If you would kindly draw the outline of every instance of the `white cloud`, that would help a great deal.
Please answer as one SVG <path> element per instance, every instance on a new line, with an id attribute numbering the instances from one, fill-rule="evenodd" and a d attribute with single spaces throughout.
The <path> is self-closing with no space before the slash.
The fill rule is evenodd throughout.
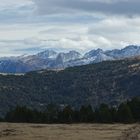
<path id="1" fill-rule="evenodd" d="M 74 49 L 82 51 L 82 52 L 98 48 L 106 49 L 121 48 L 129 44 L 140 44 L 139 36 L 140 32 L 140 21 L 139 10 L 138 6 L 139 2 L 138 0 L 133 0 L 133 2 L 128 0 L 70 0 L 72 1 L 64 0 L 12 0 L 1 0 L 0 7 L 0 50 L 1 48 L 0 56 L 4 55 L 19 55 L 23 53 L 36 53 L 36 52 L 46 48 L 53 48 L 59 50 L 72 50 Z M 106 9 L 103 5 L 111 8 Z M 116 8 L 110 7 L 116 5 Z M 128 10 L 130 5 L 133 6 Z M 131 18 L 127 16 L 131 14 Z M 96 5 L 98 9 L 94 8 Z"/>
<path id="2" fill-rule="evenodd" d="M 31 4 L 34 2 L 31 0 L 1 0 L 0 5 L 0 7 L 9 8 L 9 6 L 19 6 L 27 4 L 25 5 L 30 4 Z"/>
<path id="3" fill-rule="evenodd" d="M 38 8 L 38 12 L 41 14 L 50 14 L 63 13 L 82 12 L 93 13 L 95 12 L 104 14 L 123 15 L 129 16 L 138 15 L 140 14 L 140 8 L 139 10 L 140 1 L 138 0 L 132 0 L 134 1 L 128 0 L 33 0 L 36 4 Z"/>

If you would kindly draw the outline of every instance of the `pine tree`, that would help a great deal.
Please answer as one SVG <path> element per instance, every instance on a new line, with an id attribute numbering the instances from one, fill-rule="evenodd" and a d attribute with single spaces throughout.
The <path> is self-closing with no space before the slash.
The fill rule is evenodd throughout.
<path id="1" fill-rule="evenodd" d="M 135 98 L 133 99 L 127 103 L 131 110 L 134 118 L 136 121 L 140 121 L 140 98 Z"/>
<path id="2" fill-rule="evenodd" d="M 129 123 L 133 122 L 134 118 L 133 120 L 133 116 L 130 108 L 127 104 L 121 104 L 118 109 L 117 116 L 118 121 L 124 123 Z"/>
<path id="3" fill-rule="evenodd" d="M 66 106 L 62 112 L 61 113 L 61 122 L 66 123 L 72 123 L 73 121 L 73 111 L 71 107 L 70 106 Z"/>
<path id="4" fill-rule="evenodd" d="M 112 116 L 109 108 L 108 105 L 104 104 L 102 104 L 99 109 L 99 119 L 101 123 L 111 123 L 112 121 Z"/>

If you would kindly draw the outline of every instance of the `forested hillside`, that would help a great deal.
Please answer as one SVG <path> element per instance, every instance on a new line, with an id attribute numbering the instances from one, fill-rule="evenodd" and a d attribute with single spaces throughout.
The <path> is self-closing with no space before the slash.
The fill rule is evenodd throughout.
<path id="1" fill-rule="evenodd" d="M 93 108 L 100 105 L 101 103 L 105 103 L 110 105 L 115 106 L 133 97 L 140 95 L 140 61 L 139 57 L 134 59 L 128 59 L 115 61 L 111 61 L 101 62 L 101 63 L 82 66 L 70 68 L 68 68 L 62 71 L 49 71 L 45 70 L 27 73 L 27 74 L 19 76 L 13 75 L 6 75 L 8 76 L 2 75 L 0 77 L 0 115 L 6 114 L 9 109 L 14 108 L 18 105 L 23 106 L 28 106 L 26 107 L 42 110 L 49 104 L 54 104 L 59 105 L 62 107 L 69 105 L 76 108 L 80 107 L 82 105 L 92 105 Z"/>

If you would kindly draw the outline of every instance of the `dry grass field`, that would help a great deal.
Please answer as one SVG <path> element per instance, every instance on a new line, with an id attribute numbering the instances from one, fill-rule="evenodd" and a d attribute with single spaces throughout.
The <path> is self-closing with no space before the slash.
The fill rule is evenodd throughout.
<path id="1" fill-rule="evenodd" d="M 108 124 L 82 124 L 62 125 L 52 125 L 32 124 L 17 124 L 1 123 L 0 126 L 0 140 L 138 140 L 139 138 L 140 131 L 140 127 L 139 124 L 126 125 L 122 124 L 106 125 Z"/>

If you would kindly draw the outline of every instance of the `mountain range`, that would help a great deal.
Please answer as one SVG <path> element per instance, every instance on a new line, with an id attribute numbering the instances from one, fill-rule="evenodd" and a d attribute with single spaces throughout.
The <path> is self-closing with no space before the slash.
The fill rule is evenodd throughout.
<path id="1" fill-rule="evenodd" d="M 126 58 L 135 57 L 140 55 L 140 46 L 132 45 L 131 45 L 122 49 L 118 49 L 110 50 L 105 51 L 101 49 L 92 50 L 84 54 L 80 54 L 79 52 L 75 51 L 70 51 L 66 53 L 62 52 L 59 53 L 53 50 L 46 50 L 42 52 L 38 53 L 34 55 L 23 56 L 13 57 L 4 57 L 0 58 L 0 72 L 3 73 L 25 73 L 31 71 L 39 70 L 44 69 L 64 69 L 68 67 L 78 66 L 85 65 L 89 64 L 96 63 L 109 60 L 117 60 Z"/>

